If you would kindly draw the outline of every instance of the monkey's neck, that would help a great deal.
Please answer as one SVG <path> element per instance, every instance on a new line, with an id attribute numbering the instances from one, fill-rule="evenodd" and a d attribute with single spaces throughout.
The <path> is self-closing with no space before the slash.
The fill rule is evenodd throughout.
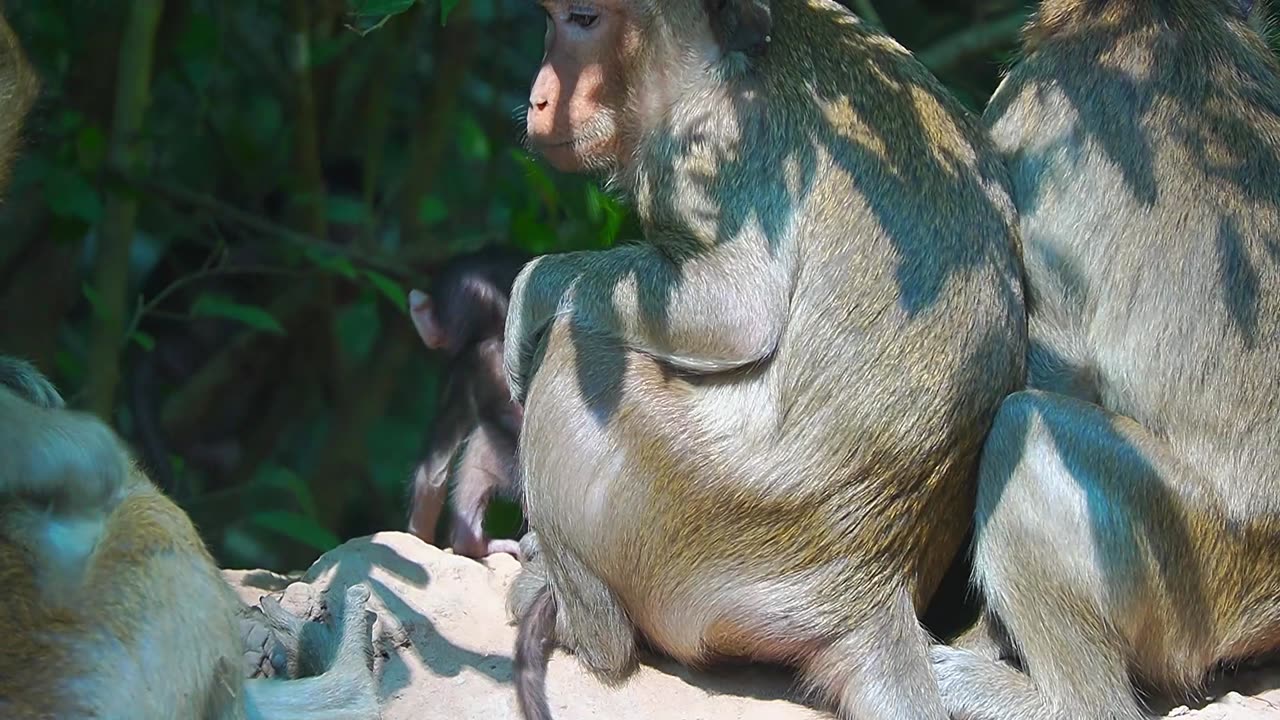
<path id="1" fill-rule="evenodd" d="M 748 214 L 759 215 L 762 205 L 771 204 L 772 198 L 742 192 L 754 184 L 745 180 L 769 172 L 770 146 L 767 141 L 769 127 L 761 116 L 763 100 L 728 94 L 722 90 L 693 93 L 672 107 L 661 125 L 637 146 L 631 165 L 617 177 L 618 189 L 625 191 L 648 239 L 679 237 L 704 247 L 714 244 L 724 229 L 735 223 L 733 218 L 751 204 Z"/>

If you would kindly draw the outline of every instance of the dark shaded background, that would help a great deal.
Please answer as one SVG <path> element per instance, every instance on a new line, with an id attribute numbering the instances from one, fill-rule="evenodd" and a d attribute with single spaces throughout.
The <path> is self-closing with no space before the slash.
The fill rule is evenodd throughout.
<path id="1" fill-rule="evenodd" d="M 106 416 L 132 444 L 157 481 L 190 512 L 221 564 L 282 569 L 301 567 L 343 538 L 405 525 L 407 481 L 431 422 L 442 360 L 423 349 L 404 310 L 407 289 L 429 286 L 431 269 L 458 252 L 505 244 L 536 253 L 607 246 L 628 227 L 625 210 L 584 179 L 556 175 L 522 151 L 516 114 L 539 62 L 544 25 L 540 8 L 523 0 L 448 0 L 447 24 L 437 3 L 405 0 L 8 0 L 3 8 L 43 78 L 43 98 L 27 124 L 26 144 L 0 215 L 0 351 L 27 356 L 52 376 L 75 405 Z M 860 13 L 873 6 L 886 29 L 921 57 L 969 107 L 980 111 L 1011 51 L 1028 3 L 1012 0 L 847 0 Z M 408 11 L 383 19 L 380 11 L 397 4 Z"/>

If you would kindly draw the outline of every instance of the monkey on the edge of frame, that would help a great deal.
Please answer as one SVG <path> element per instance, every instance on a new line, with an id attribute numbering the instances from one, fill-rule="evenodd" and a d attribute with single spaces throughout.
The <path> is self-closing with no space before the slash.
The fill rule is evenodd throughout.
<path id="1" fill-rule="evenodd" d="M 247 680 L 242 676 L 240 635 L 237 622 L 240 601 L 219 572 L 189 518 L 145 477 L 113 431 L 95 416 L 66 409 L 55 388 L 28 363 L 0 355 L 0 574 L 6 586 L 5 612 L 0 614 L 0 716 L 14 720 L 56 718 L 242 720 L 377 720 L 379 713 L 371 662 L 372 646 L 364 612 L 369 590 L 361 584 L 347 590 L 338 638 L 297 649 L 312 656 L 299 659 L 304 666 L 326 668 L 318 676 L 295 680 Z M 281 630 L 290 625 L 268 606 L 268 619 Z"/>
<path id="2" fill-rule="evenodd" d="M 483 525 L 488 504 L 495 495 L 519 501 L 519 488 L 514 462 L 522 418 L 522 406 L 511 398 L 502 367 L 504 329 L 511 285 L 528 257 L 515 251 L 488 249 L 456 256 L 434 273 L 430 293 L 414 290 L 409 296 L 410 316 L 426 348 L 444 353 L 447 364 L 441 380 L 442 389 L 424 460 L 415 468 L 408 530 L 427 542 L 435 542 L 439 517 L 448 500 L 449 545 L 457 554 L 477 558 L 496 553 L 520 554 L 516 540 L 489 539 Z"/>
<path id="3" fill-rule="evenodd" d="M 645 239 L 606 250 L 544 255 L 527 264 L 515 281 L 508 314 L 504 366 L 525 414 L 518 453 L 532 552 L 508 599 L 519 625 L 515 683 L 525 717 L 549 718 L 545 679 L 550 648 L 560 644 L 606 681 L 620 681 L 635 667 L 638 640 L 686 665 L 732 658 L 786 663 L 797 668 L 820 701 L 857 720 L 946 718 L 928 659 L 929 638 L 917 619 L 955 556 L 971 522 L 978 453 L 1001 398 L 1024 385 L 1025 324 L 1015 219 L 1005 169 L 978 122 L 901 45 L 830 0 L 546 0 L 546 52 L 529 97 L 527 126 L 530 145 L 561 171 L 595 171 L 632 202 Z"/>
<path id="4" fill-rule="evenodd" d="M 29 363 L 0 355 L 0 583 L 4 588 L 0 628 L 0 716 L 9 720 L 91 719 L 104 720 L 377 720 L 380 714 L 371 662 L 372 646 L 365 615 L 368 587 L 348 588 L 337 636 L 325 631 L 282 639 L 300 666 L 324 672 L 299 680 L 245 680 L 241 669 L 243 650 L 237 619 L 242 604 L 220 573 L 187 515 L 152 484 L 107 424 L 89 414 L 68 410 L 56 388 Z M 25 117 L 38 91 L 38 82 L 10 26 L 0 18 L 0 165 L 6 172 Z M 282 609 L 264 601 L 268 622 L 287 631 L 292 621 Z"/>
<path id="5" fill-rule="evenodd" d="M 1216 668 L 1280 649 L 1280 225 L 1280 67 L 1251 20 L 1252 2 L 1237 0 L 1045 0 L 1024 33 L 1025 55 L 995 93 L 986 114 L 993 140 L 1008 160 L 1024 245 L 1029 315 L 1028 389 L 1005 399 L 992 426 L 980 466 L 973 555 L 974 581 L 986 602 L 985 620 L 953 646 L 932 650 L 943 699 L 956 718 L 979 720 L 1137 720 L 1152 710 L 1143 694 L 1176 696 L 1196 691 Z"/>

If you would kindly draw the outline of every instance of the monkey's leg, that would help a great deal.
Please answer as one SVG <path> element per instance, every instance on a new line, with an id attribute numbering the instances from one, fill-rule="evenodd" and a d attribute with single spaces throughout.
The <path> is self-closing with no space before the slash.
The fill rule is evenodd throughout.
<path id="1" fill-rule="evenodd" d="M 1012 652 L 1007 636 L 998 619 L 984 609 L 977 622 L 954 641 L 952 645 L 993 661 L 1008 657 Z"/>
<path id="2" fill-rule="evenodd" d="M 451 546 L 456 553 L 476 559 L 499 551 L 519 555 L 518 542 L 513 540 L 490 540 L 483 527 L 486 511 L 494 494 L 508 490 L 511 485 L 510 452 L 504 454 L 487 423 L 481 422 L 467 440 L 455 478 L 450 508 L 451 530 Z"/>
<path id="3" fill-rule="evenodd" d="M 1177 631 L 1167 619 L 1154 624 L 1143 621 L 1171 596 L 1174 604 L 1201 591 L 1187 578 L 1195 578 L 1195 551 L 1177 540 L 1172 524 L 1183 518 L 1211 512 L 1211 498 L 1202 483 L 1174 458 L 1166 446 L 1132 421 L 1112 415 L 1097 406 L 1060 395 L 1032 391 L 1014 394 L 1004 401 L 991 430 L 980 467 L 975 540 L 975 575 L 993 612 L 1002 620 L 1026 667 L 1027 675 L 957 648 L 935 647 L 932 653 L 944 701 L 956 717 L 977 720 L 1079 720 L 1133 720 L 1144 716 L 1131 688 L 1127 661 L 1143 662 L 1136 633 L 1146 633 L 1145 645 L 1156 648 L 1186 647 L 1187 635 L 1160 636 Z M 1164 671 L 1157 658 L 1147 668 Z"/>
<path id="4" fill-rule="evenodd" d="M 948 716 L 936 689 L 927 654 L 928 637 L 918 620 L 908 592 L 902 590 L 883 602 L 877 616 L 870 618 L 811 658 L 805 665 L 806 683 L 837 703 L 840 718 L 847 720 L 940 720 Z"/>
<path id="5" fill-rule="evenodd" d="M 418 465 L 414 473 L 411 491 L 411 507 L 408 528 L 408 532 L 430 544 L 435 544 L 438 522 L 446 504 L 447 486 L 445 474 L 441 470 L 438 463 L 429 458 Z"/>
<path id="6" fill-rule="evenodd" d="M 635 669 L 637 660 L 635 629 L 615 594 L 571 552 L 544 548 L 536 561 L 543 564 L 558 607 L 556 633 L 559 644 L 570 650 L 594 674 L 606 683 L 620 682 Z"/>

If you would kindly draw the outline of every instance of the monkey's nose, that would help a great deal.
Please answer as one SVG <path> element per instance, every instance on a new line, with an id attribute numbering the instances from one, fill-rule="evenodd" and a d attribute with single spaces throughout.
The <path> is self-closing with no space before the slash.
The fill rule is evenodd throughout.
<path id="1" fill-rule="evenodd" d="M 530 98 L 530 106 L 539 111 L 544 111 L 547 107 L 549 103 L 545 97 L 538 96 Z"/>

